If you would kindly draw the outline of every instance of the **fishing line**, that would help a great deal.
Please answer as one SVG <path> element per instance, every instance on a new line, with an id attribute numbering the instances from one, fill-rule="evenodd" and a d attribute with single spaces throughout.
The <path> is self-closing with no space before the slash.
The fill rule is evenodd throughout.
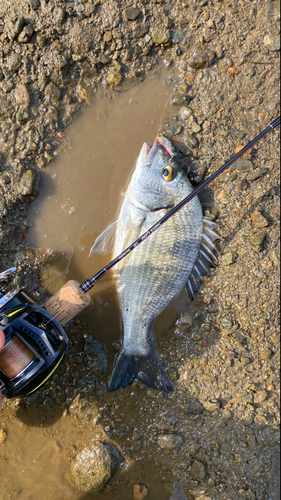
<path id="1" fill-rule="evenodd" d="M 89 291 L 94 285 L 100 279 L 112 268 L 148 237 L 160 227 L 171 217 L 190 201 L 208 185 L 212 182 L 230 166 L 238 159 L 250 149 L 269 132 L 280 124 L 280 116 L 275 120 L 266 128 L 229 160 L 220 168 L 177 205 L 173 208 L 149 229 L 106 266 L 90 279 L 86 281 L 79 286 L 81 293 L 77 296 L 79 297 Z M 69 302 L 64 308 L 60 309 L 58 313 L 51 318 L 46 325 L 53 319 L 57 317 L 64 310 L 71 306 Z"/>
<path id="2" fill-rule="evenodd" d="M 3 373 L 10 379 L 11 379 L 20 373 L 24 369 L 34 360 L 35 356 L 28 348 L 18 337 L 14 337 L 9 343 L 5 345 L 0 354 L 0 368 Z"/>
<path id="3" fill-rule="evenodd" d="M 158 130 L 158 134 L 159 134 L 162 128 L 162 121 L 164 113 L 165 110 L 168 103 L 171 99 L 174 96 L 175 92 L 172 92 L 169 96 L 164 106 L 160 116 L 160 122 Z"/>

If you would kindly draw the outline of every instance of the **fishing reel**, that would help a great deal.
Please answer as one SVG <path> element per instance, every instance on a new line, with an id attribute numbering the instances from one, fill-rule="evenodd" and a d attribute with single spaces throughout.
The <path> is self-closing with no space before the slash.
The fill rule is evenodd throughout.
<path id="1" fill-rule="evenodd" d="M 0 389 L 7 398 L 29 395 L 44 385 L 56 371 L 63 359 L 67 351 L 69 342 L 68 338 L 60 324 L 45 310 L 39 306 L 37 301 L 26 289 L 17 289 L 7 293 L 0 288 L 0 327 L 5 333 L 5 344 L 0 353 Z M 12 269 L 0 274 L 0 279 L 16 269 Z"/>

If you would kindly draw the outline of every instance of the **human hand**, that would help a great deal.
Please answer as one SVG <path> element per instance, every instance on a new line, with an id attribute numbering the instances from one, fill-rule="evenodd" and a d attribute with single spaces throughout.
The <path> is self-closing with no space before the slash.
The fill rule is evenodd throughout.
<path id="1" fill-rule="evenodd" d="M 0 329 L 0 351 L 1 351 L 4 345 L 5 341 L 5 337 L 4 333 L 2 329 Z M 1 390 L 0 391 L 0 407 L 1 409 L 2 402 L 4 398 L 4 396 Z"/>

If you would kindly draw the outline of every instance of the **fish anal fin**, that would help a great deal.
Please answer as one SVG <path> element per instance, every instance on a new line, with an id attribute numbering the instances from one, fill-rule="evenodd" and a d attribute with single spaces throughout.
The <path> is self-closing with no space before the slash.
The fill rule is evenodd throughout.
<path id="1" fill-rule="evenodd" d="M 89 255 L 92 255 L 98 253 L 111 253 L 113 250 L 117 221 L 115 221 L 107 227 L 97 238 L 95 242 L 90 251 Z"/>

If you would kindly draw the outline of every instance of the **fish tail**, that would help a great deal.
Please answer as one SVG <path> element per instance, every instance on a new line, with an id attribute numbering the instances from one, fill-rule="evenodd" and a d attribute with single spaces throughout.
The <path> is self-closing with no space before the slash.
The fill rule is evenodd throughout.
<path id="1" fill-rule="evenodd" d="M 110 379 L 108 389 L 111 391 L 116 390 L 121 387 L 125 388 L 129 385 L 136 379 L 151 387 L 165 391 L 169 390 L 172 391 L 173 387 L 169 377 L 153 351 L 151 349 L 148 354 L 144 356 L 138 356 L 126 354 L 123 349 L 119 354 Z"/>

